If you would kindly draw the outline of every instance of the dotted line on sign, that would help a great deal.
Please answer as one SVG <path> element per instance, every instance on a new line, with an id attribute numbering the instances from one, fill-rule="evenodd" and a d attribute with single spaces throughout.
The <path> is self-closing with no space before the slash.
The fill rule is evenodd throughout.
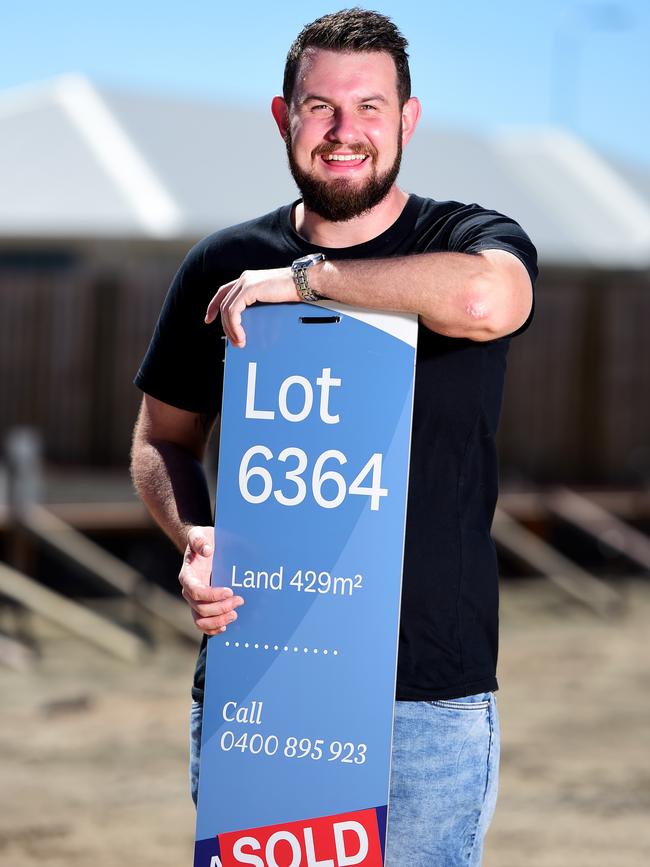
<path id="1" fill-rule="evenodd" d="M 325 649 L 311 648 L 285 645 L 252 643 L 248 642 L 233 641 L 225 641 L 223 646 L 239 649 L 249 649 L 276 652 L 287 652 L 300 653 L 301 651 L 305 654 L 317 654 L 338 656 L 340 652 L 336 649 L 331 650 Z"/>

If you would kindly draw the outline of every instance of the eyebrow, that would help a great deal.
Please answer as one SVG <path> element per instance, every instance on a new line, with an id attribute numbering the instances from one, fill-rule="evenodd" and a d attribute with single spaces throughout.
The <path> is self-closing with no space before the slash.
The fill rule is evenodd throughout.
<path id="1" fill-rule="evenodd" d="M 301 104 L 304 104 L 310 101 L 315 101 L 329 104 L 331 101 L 329 98 L 315 94 L 308 94 L 301 100 Z M 361 104 L 371 102 L 378 102 L 387 103 L 386 98 L 379 94 L 374 94 L 362 98 L 357 101 Z"/>

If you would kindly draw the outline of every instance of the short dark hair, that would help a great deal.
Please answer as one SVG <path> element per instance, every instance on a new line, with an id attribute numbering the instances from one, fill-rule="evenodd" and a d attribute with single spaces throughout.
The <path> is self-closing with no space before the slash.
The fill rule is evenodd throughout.
<path id="1" fill-rule="evenodd" d="M 411 96 L 411 82 L 407 50 L 408 42 L 390 18 L 378 12 L 355 7 L 325 15 L 304 27 L 292 44 L 287 55 L 284 72 L 283 95 L 288 105 L 291 101 L 300 62 L 305 49 L 314 48 L 345 52 L 387 52 L 394 59 L 397 75 L 397 89 L 401 107 Z"/>

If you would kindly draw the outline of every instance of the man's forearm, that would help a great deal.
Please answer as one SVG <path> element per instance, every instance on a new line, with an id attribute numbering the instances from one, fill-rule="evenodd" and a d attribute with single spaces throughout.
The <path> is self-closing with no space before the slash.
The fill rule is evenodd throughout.
<path id="1" fill-rule="evenodd" d="M 526 280 L 522 265 L 511 255 L 502 251 L 489 251 L 498 255 L 492 260 L 485 255 L 447 252 L 418 254 L 402 257 L 355 261 L 329 260 L 309 270 L 309 286 L 329 299 L 351 305 L 418 314 L 426 326 L 439 333 L 454 337 L 465 337 L 478 340 L 491 339 L 525 321 L 527 306 L 514 297 L 520 281 Z"/>
<path id="2" fill-rule="evenodd" d="M 134 484 L 142 500 L 156 521 L 179 549 L 183 551 L 187 544 L 187 531 L 194 526 L 210 526 L 212 522 L 212 513 L 207 483 L 202 465 L 192 453 L 173 443 L 155 440 L 147 441 L 135 441 L 132 453 L 131 471 Z"/>
<path id="3" fill-rule="evenodd" d="M 491 340 L 513 332 L 526 321 L 532 305 L 532 284 L 526 268 L 515 255 L 500 249 L 489 249 L 476 254 L 439 252 L 371 260 L 326 260 L 308 270 L 309 288 L 329 299 L 354 306 L 417 314 L 429 330 L 451 337 L 483 341 Z M 290 267 L 244 272 L 238 278 L 220 286 L 207 308 L 206 322 L 211 323 L 220 313 L 226 336 L 237 346 L 245 346 L 245 334 L 241 317 L 245 308 L 258 302 L 275 303 L 300 301 Z"/>

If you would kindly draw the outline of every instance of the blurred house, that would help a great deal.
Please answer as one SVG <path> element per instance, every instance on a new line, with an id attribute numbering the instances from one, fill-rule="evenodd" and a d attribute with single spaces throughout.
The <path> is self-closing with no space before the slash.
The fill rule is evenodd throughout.
<path id="1" fill-rule="evenodd" d="M 139 396 L 131 381 L 145 348 L 170 279 L 185 251 L 200 236 L 274 208 L 297 196 L 285 163 L 284 145 L 268 112 L 104 89 L 83 78 L 70 76 L 0 94 L 0 435 L 16 424 L 31 424 L 42 430 L 50 462 L 104 467 L 125 464 Z M 650 480 L 650 345 L 644 330 L 650 322 L 650 170 L 619 164 L 566 132 L 548 128 L 489 136 L 423 126 L 406 149 L 401 181 L 403 188 L 440 199 L 475 201 L 515 217 L 529 233 L 539 249 L 541 267 L 535 324 L 523 340 L 512 342 L 500 445 L 504 476 L 542 482 L 561 479 L 594 484 L 639 484 Z"/>

